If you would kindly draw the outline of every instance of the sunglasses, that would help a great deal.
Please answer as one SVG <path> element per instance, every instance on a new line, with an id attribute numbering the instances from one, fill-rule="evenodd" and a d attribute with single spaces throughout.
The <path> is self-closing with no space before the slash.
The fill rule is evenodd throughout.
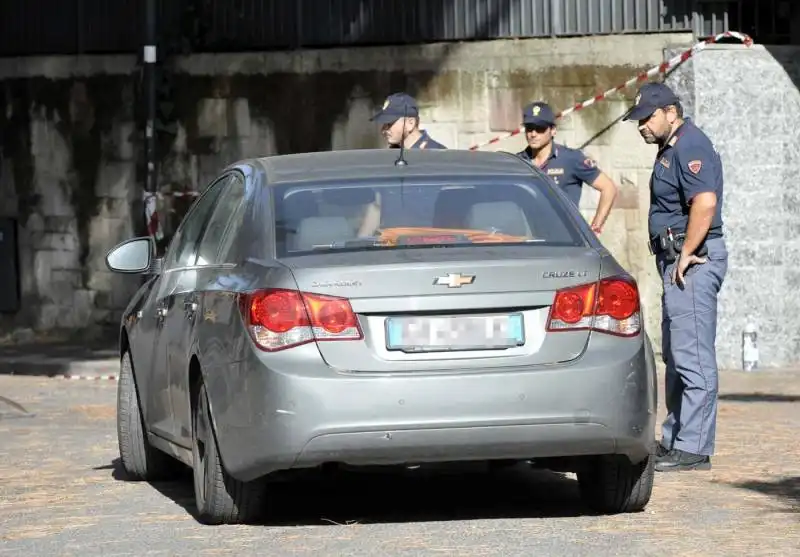
<path id="1" fill-rule="evenodd" d="M 525 132 L 531 132 L 544 133 L 552 127 L 548 125 L 525 124 Z"/>

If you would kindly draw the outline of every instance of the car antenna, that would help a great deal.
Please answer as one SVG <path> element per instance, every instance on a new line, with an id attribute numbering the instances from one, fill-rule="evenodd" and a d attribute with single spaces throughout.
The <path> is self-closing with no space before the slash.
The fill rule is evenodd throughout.
<path id="1" fill-rule="evenodd" d="M 400 152 L 398 158 L 395 162 L 395 166 L 403 166 L 407 165 L 407 161 L 404 158 L 405 147 L 406 131 L 406 121 L 408 108 L 408 104 L 406 102 L 404 105 L 404 113 L 403 132 L 401 141 Z"/>

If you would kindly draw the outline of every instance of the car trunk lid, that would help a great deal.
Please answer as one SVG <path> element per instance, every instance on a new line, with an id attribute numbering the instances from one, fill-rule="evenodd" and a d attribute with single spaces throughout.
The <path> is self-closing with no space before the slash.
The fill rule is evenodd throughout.
<path id="1" fill-rule="evenodd" d="M 437 369 L 473 369 L 554 364 L 575 359 L 583 352 L 589 337 L 589 330 L 546 332 L 547 320 L 557 289 L 598 281 L 601 261 L 598 253 L 590 248 L 528 246 L 474 247 L 466 248 L 430 249 L 321 254 L 288 260 L 300 291 L 348 298 L 365 335 L 362 341 L 318 342 L 321 355 L 330 366 L 342 370 L 364 372 L 408 372 Z"/>

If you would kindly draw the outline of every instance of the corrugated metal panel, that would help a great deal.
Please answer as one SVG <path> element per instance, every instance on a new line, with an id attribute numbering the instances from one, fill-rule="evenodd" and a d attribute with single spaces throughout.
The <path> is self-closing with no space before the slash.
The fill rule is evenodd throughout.
<path id="1" fill-rule="evenodd" d="M 138 48 L 143 26 L 140 22 L 144 22 L 144 3 L 137 0 L 84 0 L 75 0 L 77 51 L 82 52 L 101 52 L 105 51 L 120 52 Z M 70 4 L 62 1 L 59 5 Z"/>
<path id="2" fill-rule="evenodd" d="M 331 0 L 322 3 L 318 0 L 294 0 L 299 33 L 296 45 L 306 47 L 361 44 L 397 44 L 419 42 L 474 40 L 500 38 L 514 38 L 692 30 L 692 9 L 697 0 Z"/>
<path id="3" fill-rule="evenodd" d="M 553 21 L 554 35 L 560 36 L 569 35 L 597 35 L 606 34 L 681 31 L 691 31 L 694 0 L 545 0 L 553 5 Z"/>
<path id="4" fill-rule="evenodd" d="M 202 50 L 212 50 L 216 48 L 223 50 L 246 50 L 288 48 L 295 46 L 298 28 L 297 21 L 298 7 L 296 3 L 277 0 L 217 0 L 203 3 L 206 7 L 201 13 L 207 25 L 207 33 L 201 38 Z M 170 2 L 176 0 L 162 0 Z"/>
<path id="5" fill-rule="evenodd" d="M 201 0 L 160 0 L 162 40 L 181 41 L 195 51 L 243 51 L 350 45 L 373 45 L 470 40 L 693 30 L 702 36 L 728 29 L 734 14 L 741 15 L 742 6 L 754 0 Z M 139 52 L 145 0 L 1 0 L 0 5 L 0 55 Z M 777 0 L 762 0 L 773 5 Z"/>
<path id="6" fill-rule="evenodd" d="M 74 52 L 77 48 L 77 3 L 73 1 L 63 2 L 56 0 L 40 0 L 24 2 L 20 0 L 10 1 L 0 1 L 0 55 L 31 54 L 41 54 L 61 52 Z"/>

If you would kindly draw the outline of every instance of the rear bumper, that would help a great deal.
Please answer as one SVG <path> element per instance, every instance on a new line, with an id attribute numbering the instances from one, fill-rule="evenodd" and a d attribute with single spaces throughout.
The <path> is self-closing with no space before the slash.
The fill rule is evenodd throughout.
<path id="1" fill-rule="evenodd" d="M 277 470 L 315 466 L 329 461 L 363 465 L 470 460 L 559 457 L 618 453 L 638 462 L 647 455 L 654 441 L 656 406 L 655 366 L 649 343 L 593 334 L 584 356 L 576 363 L 555 366 L 445 373 L 378 375 L 337 373 L 326 366 L 318 355 L 312 366 L 314 345 L 299 348 L 297 366 L 292 371 L 268 368 L 269 355 L 254 351 L 246 360 L 218 372 L 206 370 L 210 402 L 224 466 L 236 478 L 247 481 Z"/>

